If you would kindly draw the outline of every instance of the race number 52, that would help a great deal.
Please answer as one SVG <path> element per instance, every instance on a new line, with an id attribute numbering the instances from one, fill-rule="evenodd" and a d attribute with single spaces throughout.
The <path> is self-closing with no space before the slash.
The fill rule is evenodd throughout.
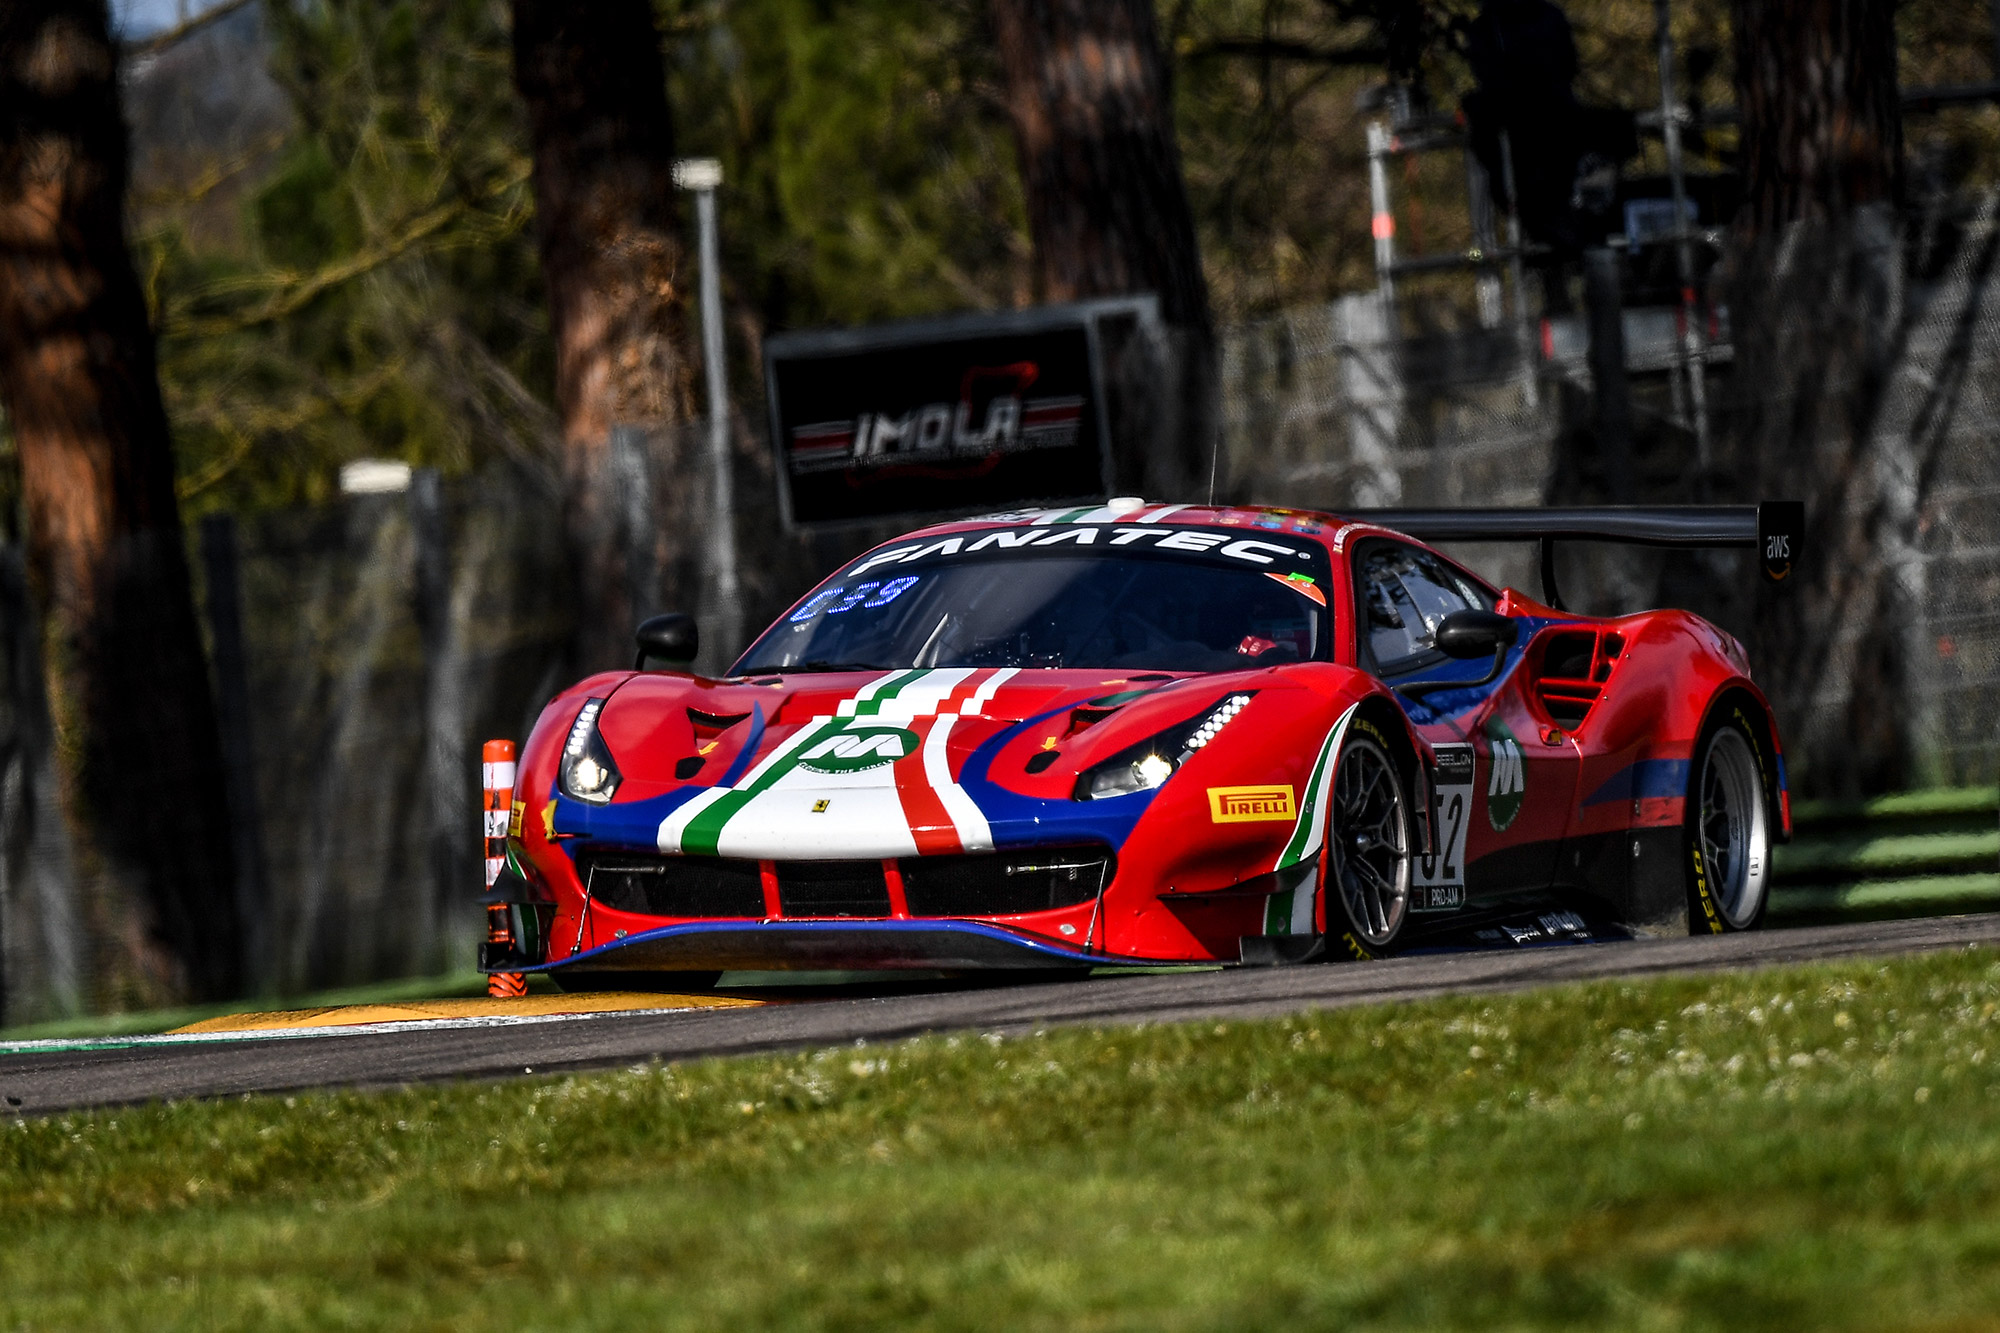
<path id="1" fill-rule="evenodd" d="M 1414 868 L 1411 906 L 1414 911 L 1448 910 L 1464 905 L 1464 859 L 1468 823 L 1471 810 L 1474 764 L 1472 745 L 1453 743 L 1434 746 L 1437 760 L 1431 798 L 1431 818 L 1434 853 L 1418 857 Z"/>

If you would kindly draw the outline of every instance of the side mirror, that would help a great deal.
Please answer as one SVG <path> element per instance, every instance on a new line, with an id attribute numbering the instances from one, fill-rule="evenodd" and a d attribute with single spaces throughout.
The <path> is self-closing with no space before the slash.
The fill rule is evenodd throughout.
<path id="1" fill-rule="evenodd" d="M 697 622 L 693 616 L 683 613 L 667 613 L 649 618 L 638 626 L 635 635 L 638 652 L 634 669 L 646 670 L 654 661 L 673 668 L 683 669 L 691 665 L 699 651 L 699 636 Z"/>
<path id="2" fill-rule="evenodd" d="M 1452 658 L 1467 660 L 1493 656 L 1515 642 L 1519 629 L 1514 619 L 1490 611 L 1466 609 L 1448 614 L 1440 623 L 1434 635 L 1435 647 Z"/>

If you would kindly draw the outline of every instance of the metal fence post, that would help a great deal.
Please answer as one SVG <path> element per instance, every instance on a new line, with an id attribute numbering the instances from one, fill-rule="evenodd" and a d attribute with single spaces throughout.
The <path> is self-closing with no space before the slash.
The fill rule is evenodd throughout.
<path id="1" fill-rule="evenodd" d="M 708 449 L 711 472 L 711 581 L 715 612 L 714 639 L 723 655 L 717 669 L 744 646 L 734 527 L 733 468 L 719 269 L 719 243 L 715 193 L 722 180 L 721 164 L 716 159 L 684 159 L 675 166 L 676 185 L 695 193 L 699 235 L 700 288 L 704 363 L 708 404 Z"/>

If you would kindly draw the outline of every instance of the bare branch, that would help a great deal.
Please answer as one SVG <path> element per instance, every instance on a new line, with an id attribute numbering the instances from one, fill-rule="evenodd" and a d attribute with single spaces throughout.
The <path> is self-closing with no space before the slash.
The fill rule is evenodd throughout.
<path id="1" fill-rule="evenodd" d="M 173 27 L 144 40 L 122 44 L 126 58 L 136 59 L 155 56 L 188 37 L 255 2 L 255 0 L 221 0 L 223 1 Z"/>

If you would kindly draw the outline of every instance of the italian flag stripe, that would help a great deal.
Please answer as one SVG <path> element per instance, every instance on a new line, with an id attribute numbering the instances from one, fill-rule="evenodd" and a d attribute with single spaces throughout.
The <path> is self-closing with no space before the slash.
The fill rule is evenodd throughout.
<path id="1" fill-rule="evenodd" d="M 1323 839 L 1323 811 L 1329 801 L 1338 747 L 1354 710 L 1351 706 L 1330 731 L 1322 745 L 1308 781 L 1301 793 L 1300 806 L 1293 832 L 1274 869 L 1282 869 L 1299 863 L 1318 850 Z"/>
<path id="2" fill-rule="evenodd" d="M 912 721 L 912 728 L 919 737 L 918 745 L 909 753 L 896 760 L 892 769 L 898 798 L 919 855 L 957 852 L 962 850 L 960 839 L 948 812 L 938 794 L 928 779 L 925 752 L 932 734 L 947 732 L 955 718 L 947 715 L 939 718 Z"/>

